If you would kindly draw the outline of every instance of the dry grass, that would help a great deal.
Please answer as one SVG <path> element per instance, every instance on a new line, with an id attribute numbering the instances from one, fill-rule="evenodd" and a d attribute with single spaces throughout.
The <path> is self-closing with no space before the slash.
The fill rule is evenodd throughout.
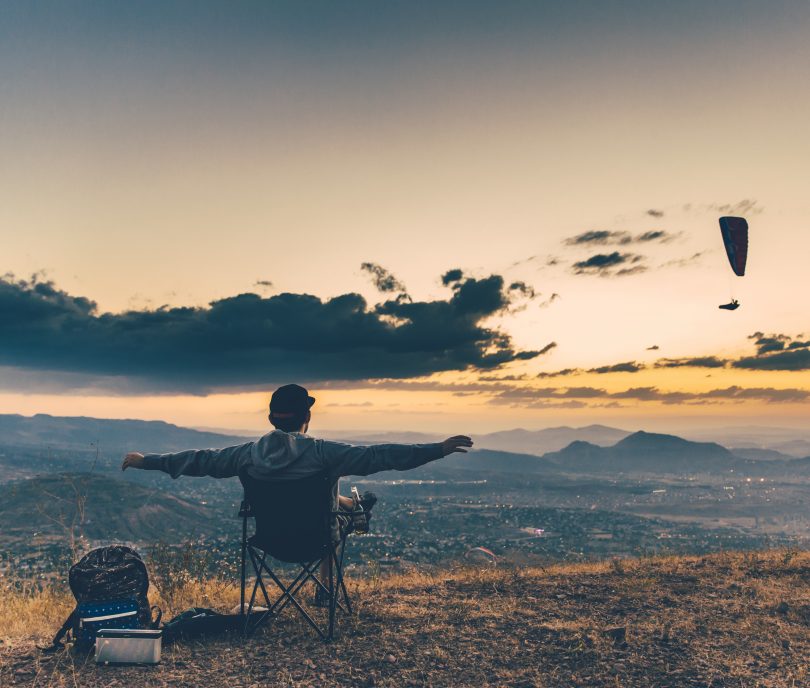
<path id="1" fill-rule="evenodd" d="M 0 622 L 6 636 L 0 658 L 0 685 L 72 686 L 157 685 L 234 686 L 633 686 L 810 686 L 810 552 L 774 551 L 747 554 L 731 553 L 703 557 L 646 559 L 525 569 L 465 570 L 429 573 L 419 572 L 355 582 L 350 586 L 357 602 L 355 617 L 341 620 L 338 639 L 329 646 L 319 642 L 298 619 L 287 613 L 251 640 L 233 636 L 166 647 L 162 665 L 152 668 L 102 668 L 65 653 L 44 661 L 32 649 L 32 642 L 52 633 L 58 623 L 42 622 L 44 610 L 67 610 L 70 602 L 50 591 L 3 592 Z M 218 581 L 189 582 L 173 592 L 170 613 L 192 605 L 228 609 L 238 601 L 238 588 Z"/>

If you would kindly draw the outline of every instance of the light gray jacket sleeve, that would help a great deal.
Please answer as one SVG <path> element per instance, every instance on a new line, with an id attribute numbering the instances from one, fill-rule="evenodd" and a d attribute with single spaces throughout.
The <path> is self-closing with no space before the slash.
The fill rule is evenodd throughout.
<path id="1" fill-rule="evenodd" d="M 404 444 L 383 444 L 367 446 L 355 446 L 337 442 L 318 440 L 320 458 L 334 477 L 353 475 L 362 476 L 388 470 L 406 471 L 443 457 L 442 443 L 408 445 Z"/>
<path id="2" fill-rule="evenodd" d="M 254 442 L 244 444 L 220 449 L 189 450 L 176 453 L 156 454 L 145 454 L 144 459 L 144 469 L 149 470 L 160 470 L 176 478 L 181 475 L 194 476 L 209 476 L 219 478 L 235 477 L 243 467 L 251 463 L 252 450 Z"/>

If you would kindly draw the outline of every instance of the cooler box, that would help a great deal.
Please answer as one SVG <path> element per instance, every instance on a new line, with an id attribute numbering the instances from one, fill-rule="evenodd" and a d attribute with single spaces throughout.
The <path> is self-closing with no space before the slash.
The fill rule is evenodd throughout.
<path id="1" fill-rule="evenodd" d="M 162 630 L 142 629 L 101 629 L 96 633 L 95 654 L 96 663 L 156 664 L 160 662 L 162 638 Z"/>

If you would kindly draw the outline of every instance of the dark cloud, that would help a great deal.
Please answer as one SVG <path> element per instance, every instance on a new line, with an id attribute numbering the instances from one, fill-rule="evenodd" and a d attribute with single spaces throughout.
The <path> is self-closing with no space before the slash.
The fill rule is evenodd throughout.
<path id="1" fill-rule="evenodd" d="M 404 284 L 400 281 L 391 273 L 380 265 L 369 262 L 365 262 L 361 264 L 361 269 L 370 275 L 375 286 L 380 292 L 387 293 L 398 293 L 407 294 L 407 289 Z"/>
<path id="2" fill-rule="evenodd" d="M 791 388 L 784 389 L 772 388 L 746 388 L 733 386 L 702 392 L 667 391 L 654 387 L 638 387 L 611 393 L 601 388 L 587 387 L 555 388 L 517 388 L 499 392 L 492 397 L 490 403 L 520 406 L 540 401 L 573 399 L 604 400 L 626 400 L 644 402 L 655 402 L 667 405 L 696 405 L 728 402 L 737 403 L 748 401 L 763 401 L 771 403 L 802 403 L 810 400 L 810 390 Z"/>
<path id="3" fill-rule="evenodd" d="M 564 243 L 571 246 L 590 245 L 626 244 L 632 242 L 632 236 L 627 232 L 623 231 L 591 230 L 565 239 Z"/>
<path id="4" fill-rule="evenodd" d="M 534 302 L 542 295 L 530 285 L 523 281 L 514 281 L 509 285 L 508 290 L 511 296 L 515 298 L 516 303 L 510 308 L 510 313 L 515 313 L 523 311 L 528 308 L 530 303 Z M 544 302 L 539 305 L 541 308 L 549 304 Z"/>
<path id="5" fill-rule="evenodd" d="M 621 363 L 593 368 L 587 370 L 588 373 L 593 373 L 602 374 L 622 372 L 630 373 L 634 373 L 644 369 L 645 365 L 634 362 L 625 362 Z"/>
<path id="6" fill-rule="evenodd" d="M 269 288 L 273 287 L 273 283 L 271 281 L 267 280 L 257 280 L 254 284 L 254 286 L 264 288 Z"/>
<path id="7" fill-rule="evenodd" d="M 781 371 L 810 370 L 810 340 L 803 339 L 802 335 L 795 337 L 784 334 L 766 334 L 762 332 L 756 332 L 747 338 L 753 341 L 756 348 L 756 354 L 736 359 L 727 359 L 712 355 L 675 358 L 662 358 L 655 361 L 654 367 L 659 369 L 678 368 L 699 368 L 718 369 L 731 366 L 739 369 Z M 567 369 L 558 373 L 541 373 L 539 377 L 554 377 L 561 374 L 623 372 L 635 372 L 645 366 L 635 363 L 621 363 L 586 370 L 576 369 Z M 658 346 L 654 345 L 646 350 L 658 350 Z"/>
<path id="8" fill-rule="evenodd" d="M 578 262 L 574 264 L 575 268 L 583 270 L 592 269 L 605 269 L 626 263 L 631 254 L 621 254 L 617 251 L 610 254 L 597 254 L 584 261 Z"/>
<path id="9" fill-rule="evenodd" d="M 625 245 L 636 243 L 644 243 L 657 242 L 666 243 L 678 236 L 663 230 L 650 230 L 634 236 L 625 231 L 591 230 L 565 239 L 563 243 L 568 246 Z"/>
<path id="10" fill-rule="evenodd" d="M 789 371 L 810 370 L 810 350 L 804 348 L 780 352 L 764 356 L 760 356 L 744 357 L 732 363 L 733 367 L 741 369 L 779 371 Z"/>
<path id="11" fill-rule="evenodd" d="M 798 337 L 794 337 L 784 334 L 766 334 L 762 332 L 756 332 L 748 337 L 755 342 L 756 355 L 741 358 L 733 362 L 732 366 L 740 369 L 778 371 L 797 371 L 810 369 L 810 342 Z"/>
<path id="12" fill-rule="evenodd" d="M 761 332 L 757 332 L 747 337 L 754 341 L 759 356 L 772 352 L 784 350 L 787 344 L 793 340 L 790 336 L 783 334 L 776 334 L 766 335 Z"/>
<path id="13" fill-rule="evenodd" d="M 702 357 L 680 358 L 666 358 L 655 361 L 655 368 L 673 368 L 688 367 L 711 368 L 720 368 L 725 367 L 728 361 L 714 356 L 706 356 Z"/>
<path id="14" fill-rule="evenodd" d="M 538 355 L 543 355 L 547 353 L 558 346 L 556 342 L 552 341 L 539 350 Z"/>
<path id="15" fill-rule="evenodd" d="M 660 210 L 652 209 L 648 209 L 646 212 L 647 215 L 656 218 L 660 218 L 664 216 L 664 211 Z"/>
<path id="16" fill-rule="evenodd" d="M 660 347 L 657 345 L 653 345 L 649 347 L 648 346 L 646 350 L 650 350 L 651 351 L 655 350 L 659 350 Z"/>
<path id="17" fill-rule="evenodd" d="M 541 379 L 573 375 L 574 374 L 578 374 L 582 372 L 582 370 L 578 368 L 567 368 L 552 372 L 544 372 L 538 373 L 536 377 Z"/>
<path id="18" fill-rule="evenodd" d="M 604 277 L 626 275 L 647 270 L 643 264 L 644 256 L 628 253 L 621 253 L 615 251 L 609 254 L 596 254 L 583 261 L 575 262 L 572 267 L 575 274 L 596 275 Z M 620 270 L 614 271 L 619 266 Z"/>
<path id="19" fill-rule="evenodd" d="M 509 286 L 509 291 L 516 292 L 529 299 L 533 299 L 540 295 L 534 290 L 534 288 L 522 281 L 514 281 Z"/>
<path id="20" fill-rule="evenodd" d="M 360 294 L 347 293 L 324 301 L 313 295 L 284 293 L 264 298 L 252 292 L 218 300 L 205 307 L 174 307 L 100 314 L 94 301 L 72 295 L 36 278 L 31 280 L 0 279 L 0 366 L 100 376 L 119 376 L 155 390 L 201 393 L 217 389 L 244 389 L 287 380 L 312 381 L 372 378 L 405 378 L 452 370 L 493 369 L 510 362 L 535 358 L 540 351 L 516 351 L 507 333 L 481 325 L 482 321 L 507 309 L 511 297 L 499 275 L 480 279 L 459 277 L 452 284 L 452 294 L 445 300 L 411 302 L 401 297 L 370 307 Z"/>
<path id="21" fill-rule="evenodd" d="M 441 281 L 444 286 L 448 286 L 456 282 L 458 282 L 463 278 L 463 274 L 462 270 L 458 269 L 451 269 L 444 273 L 441 278 Z"/>
<path id="22" fill-rule="evenodd" d="M 359 388 L 446 392 L 461 396 L 475 395 L 489 399 L 487 403 L 525 408 L 560 408 L 554 405 L 575 401 L 578 405 L 566 405 L 567 408 L 579 408 L 587 404 L 590 408 L 616 407 L 622 401 L 649 403 L 661 403 L 667 405 L 698 405 L 760 401 L 771 403 L 805 403 L 810 401 L 810 390 L 797 388 L 778 388 L 766 387 L 748 388 L 733 386 L 701 392 L 688 392 L 676 390 L 663 390 L 655 386 L 629 388 L 618 392 L 609 392 L 603 388 L 587 386 L 549 387 L 535 387 L 520 384 L 525 378 L 513 381 L 507 376 L 501 378 L 489 377 L 487 383 L 482 375 L 477 382 L 445 383 L 433 380 L 413 380 L 341 381 L 328 383 L 323 386 L 336 389 Z M 537 377 L 567 374 L 568 370 L 553 374 L 542 374 Z M 573 373 L 582 371 L 573 368 Z"/>
<path id="23" fill-rule="evenodd" d="M 656 241 L 665 242 L 672 240 L 675 236 L 663 230 L 651 230 L 653 231 L 648 231 L 636 236 L 634 239 L 635 242 L 643 243 Z"/>

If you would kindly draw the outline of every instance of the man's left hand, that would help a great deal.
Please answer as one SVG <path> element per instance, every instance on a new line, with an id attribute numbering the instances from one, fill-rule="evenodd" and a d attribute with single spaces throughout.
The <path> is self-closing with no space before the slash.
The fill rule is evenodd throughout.
<path id="1" fill-rule="evenodd" d="M 122 472 L 128 468 L 144 469 L 144 455 L 138 452 L 128 452 L 126 455 L 122 464 Z"/>

